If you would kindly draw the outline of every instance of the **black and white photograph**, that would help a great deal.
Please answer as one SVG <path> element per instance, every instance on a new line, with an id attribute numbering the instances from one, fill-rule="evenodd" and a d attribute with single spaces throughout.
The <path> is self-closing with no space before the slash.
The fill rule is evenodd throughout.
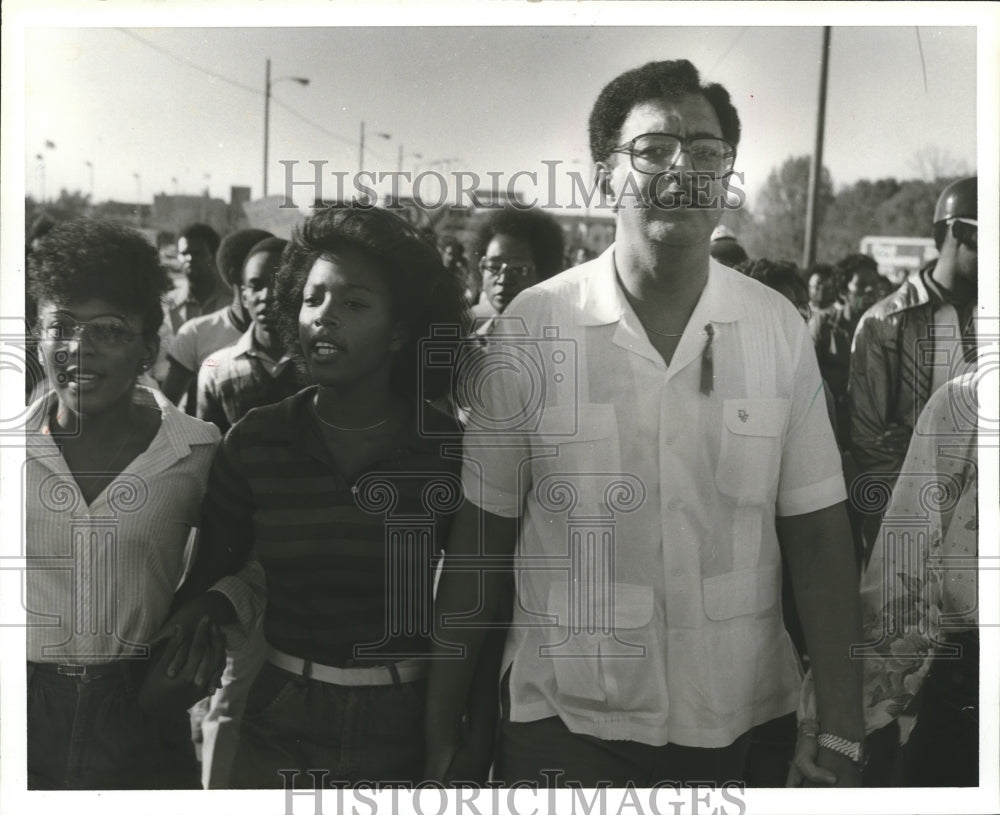
<path id="1" fill-rule="evenodd" d="M 1000 449 L 1000 9 L 989 3 L 630 2 L 545 0 L 463 2 L 11 2 L 4 3 L 0 385 L 0 567 L 0 809 L 13 815 L 74 811 L 611 815 L 1000 811 L 998 456 Z M 987 240 L 979 269 L 980 210 Z"/>

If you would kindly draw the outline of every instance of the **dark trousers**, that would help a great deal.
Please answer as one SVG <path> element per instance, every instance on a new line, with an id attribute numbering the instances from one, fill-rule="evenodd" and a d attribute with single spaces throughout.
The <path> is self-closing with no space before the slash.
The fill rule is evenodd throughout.
<path id="1" fill-rule="evenodd" d="M 963 655 L 957 660 L 938 659 L 933 663 L 922 691 L 916 723 L 903 749 L 904 782 L 906 786 L 935 787 L 976 787 L 979 783 L 979 648 L 978 631 L 948 637 L 949 643 L 961 646 Z"/>
<path id="2" fill-rule="evenodd" d="M 290 781 L 296 789 L 314 789 L 316 776 L 308 774 L 310 770 L 319 771 L 324 786 L 362 781 L 391 781 L 417 783 L 423 779 L 425 754 L 423 727 L 427 680 L 391 685 L 369 686 L 340 686 L 298 676 L 266 662 L 251 687 L 241 722 L 230 779 L 233 788 L 282 788 L 287 782 L 279 770 L 299 771 Z"/>
<path id="3" fill-rule="evenodd" d="M 494 778 L 507 786 L 520 781 L 535 782 L 541 787 L 565 787 L 569 781 L 588 789 L 601 786 L 624 787 L 628 785 L 645 788 L 661 782 L 722 784 L 743 782 L 750 733 L 740 736 L 732 745 L 721 748 L 699 748 L 676 745 L 652 746 L 632 741 L 611 741 L 573 733 L 556 717 L 525 723 L 514 723 L 505 717 L 501 724 L 499 751 L 494 769 Z"/>
<path id="4" fill-rule="evenodd" d="M 200 789 L 199 768 L 191 741 L 187 713 L 160 718 L 143 712 L 137 703 L 142 668 L 123 663 L 81 676 L 68 676 L 59 673 L 56 666 L 28 663 L 27 754 L 29 789 L 61 790 L 134 789 Z"/>

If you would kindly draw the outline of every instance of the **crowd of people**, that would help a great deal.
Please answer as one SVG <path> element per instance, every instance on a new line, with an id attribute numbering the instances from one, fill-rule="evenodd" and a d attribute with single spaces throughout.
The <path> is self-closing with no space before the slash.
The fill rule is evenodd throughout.
<path id="1" fill-rule="evenodd" d="M 588 130 L 601 190 L 615 203 L 616 242 L 596 258 L 584 250 L 568 270 L 562 227 L 544 211 L 501 209 L 486 217 L 471 253 L 452 237 L 437 244 L 391 211 L 347 202 L 316 211 L 286 240 L 252 228 L 225 235 L 195 223 L 177 239 L 186 285 L 174 291 L 155 250 L 134 230 L 87 218 L 52 226 L 31 245 L 28 267 L 34 339 L 45 372 L 29 406 L 25 547 L 29 557 L 62 558 L 70 568 L 28 570 L 28 787 L 38 789 L 262 788 L 313 785 L 316 770 L 337 785 L 363 781 L 615 786 L 689 782 L 759 786 L 974 785 L 978 783 L 976 368 L 977 187 L 974 177 L 951 184 L 939 199 L 932 226 L 940 257 L 893 291 L 864 254 L 802 272 L 792 263 L 750 258 L 697 195 L 724 196 L 742 133 L 728 92 L 682 60 L 646 64 L 612 79 L 594 103 Z M 922 689 L 916 726 L 901 755 L 897 721 Z M 921 496 L 929 478 L 943 491 L 930 511 Z M 940 452 L 940 436 L 962 454 Z M 906 537 L 918 519 L 926 534 Z"/>

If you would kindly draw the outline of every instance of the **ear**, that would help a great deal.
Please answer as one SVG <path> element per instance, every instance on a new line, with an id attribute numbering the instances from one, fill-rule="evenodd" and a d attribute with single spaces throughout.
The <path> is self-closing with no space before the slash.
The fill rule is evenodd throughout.
<path id="1" fill-rule="evenodd" d="M 147 372 L 155 364 L 159 352 L 160 342 L 160 338 L 158 334 L 148 338 L 143 338 L 143 348 L 144 352 L 140 361 L 140 373 Z"/>

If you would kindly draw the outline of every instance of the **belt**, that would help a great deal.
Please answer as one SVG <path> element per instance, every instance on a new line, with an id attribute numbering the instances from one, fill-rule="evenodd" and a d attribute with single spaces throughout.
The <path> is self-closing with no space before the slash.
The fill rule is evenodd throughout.
<path id="1" fill-rule="evenodd" d="M 74 678 L 92 678 L 129 675 L 139 667 L 146 664 L 145 660 L 121 660 L 113 662 L 96 664 L 65 664 L 42 662 L 28 662 L 29 667 L 32 671 Z"/>
<path id="2" fill-rule="evenodd" d="M 428 667 L 426 660 L 410 659 L 369 667 L 339 668 L 296 657 L 268 646 L 266 654 L 267 660 L 281 669 L 308 679 L 314 679 L 328 684 L 350 686 L 371 686 L 400 684 L 414 682 L 427 677 Z"/>

